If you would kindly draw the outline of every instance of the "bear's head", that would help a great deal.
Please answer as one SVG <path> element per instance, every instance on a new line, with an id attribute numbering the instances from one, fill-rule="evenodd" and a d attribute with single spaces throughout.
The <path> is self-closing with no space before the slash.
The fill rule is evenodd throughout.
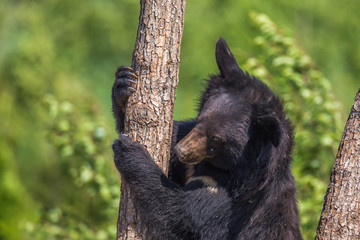
<path id="1" fill-rule="evenodd" d="M 216 59 L 220 74 L 211 77 L 200 103 L 200 110 L 196 120 L 196 127 L 176 145 L 175 150 L 180 160 L 187 164 L 196 164 L 202 161 L 207 161 L 216 167 L 228 170 L 246 165 L 260 164 L 263 159 L 269 159 L 278 147 L 283 149 L 279 152 L 284 153 L 284 148 L 289 148 L 288 154 L 290 154 L 292 143 L 292 129 L 290 123 L 285 117 L 281 101 L 273 93 L 264 83 L 242 71 L 224 39 L 220 38 L 216 45 Z M 282 144 L 285 138 L 287 143 Z"/>

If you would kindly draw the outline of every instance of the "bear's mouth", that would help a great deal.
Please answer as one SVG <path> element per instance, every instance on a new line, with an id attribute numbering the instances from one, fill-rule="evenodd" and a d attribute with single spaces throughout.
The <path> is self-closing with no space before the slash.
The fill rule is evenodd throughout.
<path id="1" fill-rule="evenodd" d="M 180 161 L 186 164 L 196 164 L 200 162 L 205 158 L 209 156 L 207 156 L 206 145 L 206 137 L 201 135 L 198 131 L 197 129 L 193 129 L 190 133 L 181 140 L 174 148 L 175 151 Z"/>

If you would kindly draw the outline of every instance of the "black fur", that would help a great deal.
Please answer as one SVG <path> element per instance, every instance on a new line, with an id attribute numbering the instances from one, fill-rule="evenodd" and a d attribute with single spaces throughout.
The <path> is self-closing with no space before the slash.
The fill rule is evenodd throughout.
<path id="1" fill-rule="evenodd" d="M 171 154 L 169 177 L 166 177 L 152 160 L 148 153 L 140 144 L 132 142 L 123 134 L 113 143 L 113 148 L 116 167 L 129 185 L 134 197 L 136 207 L 155 239 L 267 239 L 271 240 L 280 239 L 287 240 L 302 239 L 300 232 L 294 179 L 290 169 L 293 140 L 293 131 L 291 125 L 284 112 L 282 103 L 265 84 L 241 70 L 224 40 L 219 38 L 216 48 L 216 59 L 221 74 L 211 77 L 201 99 L 200 109 L 196 120 L 181 122 L 174 122 L 172 149 L 180 141 L 188 136 L 191 131 L 206 139 L 206 157 L 200 162 L 192 166 L 181 163 L 173 150 Z M 122 131 L 124 112 L 124 104 L 129 94 L 126 88 L 132 84 L 125 84 L 134 78 L 131 71 L 125 67 L 119 68 L 113 90 L 113 106 L 118 129 Z M 117 89 L 120 81 L 124 88 Z M 115 91 L 126 93 L 121 95 Z"/>

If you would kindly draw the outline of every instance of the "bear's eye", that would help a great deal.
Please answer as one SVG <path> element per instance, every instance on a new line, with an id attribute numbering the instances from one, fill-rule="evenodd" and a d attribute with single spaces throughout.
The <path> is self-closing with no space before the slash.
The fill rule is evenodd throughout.
<path id="1" fill-rule="evenodd" d="M 210 142 L 216 143 L 220 142 L 220 138 L 216 137 L 218 136 L 213 136 L 210 138 Z"/>
<path id="2" fill-rule="evenodd" d="M 210 154 L 214 154 L 220 146 L 221 146 L 222 142 L 220 138 L 216 136 L 213 136 L 209 138 L 208 143 L 208 151 Z"/>

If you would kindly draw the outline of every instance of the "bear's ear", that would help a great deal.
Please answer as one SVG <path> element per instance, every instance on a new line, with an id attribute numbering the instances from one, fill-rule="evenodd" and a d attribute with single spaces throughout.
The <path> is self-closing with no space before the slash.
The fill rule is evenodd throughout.
<path id="1" fill-rule="evenodd" d="M 283 133 L 282 132 L 281 125 L 278 119 L 273 115 L 262 115 L 255 118 L 254 123 L 255 127 L 263 133 L 266 140 L 269 140 L 276 148 L 279 144 Z"/>
<path id="2" fill-rule="evenodd" d="M 234 72 L 242 72 L 235 58 L 231 52 L 226 42 L 223 38 L 220 37 L 217 42 L 216 45 L 216 61 L 219 69 L 222 76 L 225 77 L 231 76 Z"/>

